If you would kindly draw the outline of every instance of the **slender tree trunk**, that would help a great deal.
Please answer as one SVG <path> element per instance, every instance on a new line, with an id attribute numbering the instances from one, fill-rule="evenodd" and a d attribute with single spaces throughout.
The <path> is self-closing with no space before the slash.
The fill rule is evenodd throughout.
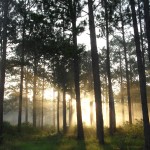
<path id="1" fill-rule="evenodd" d="M 60 93 L 58 88 L 58 92 L 57 105 L 57 133 L 60 133 L 60 129 L 59 120 L 59 107 L 60 97 Z"/>
<path id="2" fill-rule="evenodd" d="M 127 52 L 126 45 L 125 36 L 124 27 L 124 23 L 122 13 L 122 8 L 121 10 L 122 5 L 120 5 L 120 9 L 121 19 L 122 28 L 121 26 L 122 31 L 123 45 L 124 49 L 125 63 L 126 77 L 127 87 L 127 91 L 128 103 L 129 117 L 129 123 L 132 124 L 132 114 L 131 99 L 130 89 L 129 74 L 128 67 Z"/>
<path id="3" fill-rule="evenodd" d="M 149 1 L 150 0 L 142 0 L 144 4 L 144 16 L 146 28 L 146 33 L 148 44 L 148 50 L 149 62 L 150 60 L 150 13 L 149 6 L 150 8 Z"/>
<path id="4" fill-rule="evenodd" d="M 67 129 L 66 116 L 66 88 L 64 86 L 63 91 L 63 132 L 66 133 Z"/>
<path id="5" fill-rule="evenodd" d="M 71 98 L 69 102 L 69 124 L 70 128 L 72 124 L 72 112 L 73 114 L 72 109 L 72 88 L 71 90 Z"/>
<path id="6" fill-rule="evenodd" d="M 72 117 L 72 97 L 69 101 L 69 127 L 71 127 Z"/>
<path id="7" fill-rule="evenodd" d="M 93 100 L 91 100 L 90 103 L 90 123 L 92 127 L 93 125 L 93 110 L 94 112 L 93 107 Z"/>
<path id="8" fill-rule="evenodd" d="M 110 66 L 110 56 L 109 41 L 109 36 L 108 21 L 108 4 L 107 0 L 104 0 L 105 6 L 105 12 L 106 28 L 106 37 L 107 53 L 107 68 L 106 66 L 107 70 L 108 83 L 109 97 L 109 122 L 110 130 L 110 134 L 113 135 L 116 129 L 116 121 L 115 112 L 114 99 L 112 87 L 111 77 Z"/>
<path id="9" fill-rule="evenodd" d="M 149 150 L 150 148 L 150 132 L 149 117 L 148 112 L 147 99 L 146 84 L 145 69 L 144 64 L 142 60 L 142 55 L 140 47 L 140 39 L 138 31 L 137 21 L 136 17 L 135 6 L 135 2 L 134 0 L 130 0 L 131 9 L 132 11 L 132 15 L 134 31 L 134 36 L 136 49 L 137 61 L 139 77 L 140 85 L 140 89 L 141 99 L 142 107 L 143 121 L 144 129 L 145 145 L 145 150 Z"/>
<path id="10" fill-rule="evenodd" d="M 122 123 L 126 122 L 125 121 L 124 110 L 124 101 L 123 88 L 123 78 L 122 65 L 122 61 L 120 49 L 119 50 L 120 65 L 120 75 L 121 73 L 120 82 L 120 90 L 121 98 L 122 112 Z"/>
<path id="11" fill-rule="evenodd" d="M 145 57 L 144 59 L 145 51 L 143 41 L 143 36 L 142 23 L 141 10 L 139 9 L 141 9 L 140 5 L 140 1 L 138 0 L 138 10 L 139 20 L 140 30 L 140 34 L 141 46 L 143 59 L 144 64 L 145 66 Z"/>
<path id="12" fill-rule="evenodd" d="M 25 108 L 25 122 L 28 123 L 28 68 L 26 68 L 25 79 L 26 95 L 26 99 Z"/>
<path id="13" fill-rule="evenodd" d="M 3 25 L 2 40 L 2 52 L 1 67 L 0 82 L 1 83 L 0 90 L 0 142 L 1 144 L 3 140 L 2 136 L 3 132 L 3 107 L 4 95 L 5 79 L 6 63 L 6 57 L 7 41 L 7 32 L 8 16 L 8 0 L 3 0 L 3 10 L 4 14 Z"/>
<path id="14" fill-rule="evenodd" d="M 35 51 L 35 55 L 34 58 L 35 56 L 34 61 L 34 75 L 33 88 L 33 127 L 36 127 L 37 114 L 36 110 L 37 112 L 37 107 L 36 104 L 37 106 L 36 101 L 36 96 L 37 92 L 36 94 L 37 90 L 37 86 L 36 88 L 37 80 L 37 58 L 36 49 Z"/>
<path id="15" fill-rule="evenodd" d="M 96 105 L 96 121 L 97 137 L 98 139 L 101 144 L 104 144 L 104 128 L 103 121 L 102 106 L 101 91 L 101 87 L 99 71 L 99 59 L 97 49 L 96 37 L 95 28 L 94 19 L 93 10 L 92 5 L 93 7 L 93 2 L 92 0 L 88 0 L 89 17 L 89 23 L 90 35 L 91 49 L 92 65 L 93 72 L 94 86 L 95 101 Z"/>
<path id="16" fill-rule="evenodd" d="M 44 107 L 43 109 L 44 105 L 44 97 L 45 83 L 44 77 L 45 71 L 45 57 L 44 59 L 44 68 L 43 75 L 42 88 L 42 111 L 41 116 L 42 114 L 41 119 L 41 126 L 43 130 L 44 117 L 43 119 L 44 115 Z"/>
<path id="17" fill-rule="evenodd" d="M 53 125 L 55 129 L 55 89 L 53 89 Z"/>
<path id="18" fill-rule="evenodd" d="M 108 101 L 108 86 L 107 73 L 105 73 L 105 79 L 106 87 L 105 85 L 106 90 L 105 94 L 106 100 L 106 115 L 107 117 L 109 112 Z"/>
<path id="19" fill-rule="evenodd" d="M 22 40 L 22 44 L 21 59 L 21 64 L 20 79 L 20 89 L 19 102 L 19 106 L 18 121 L 18 131 L 21 132 L 21 128 L 22 116 L 22 108 L 23 94 L 23 84 L 24 70 L 24 47 L 25 33 L 25 29 L 26 19 L 26 15 L 24 15 L 23 31 Z"/>
<path id="20" fill-rule="evenodd" d="M 84 139 L 84 135 L 82 119 L 81 106 L 80 94 L 80 90 L 79 77 L 80 73 L 79 60 L 77 52 L 77 32 L 76 21 L 76 17 L 77 1 L 75 0 L 73 0 L 73 3 L 72 0 L 68 0 L 69 7 L 70 9 L 70 13 L 72 17 L 71 20 L 72 18 L 72 30 L 73 38 L 74 52 L 74 56 L 73 60 L 74 66 L 74 80 L 75 86 L 76 102 L 77 118 L 77 138 L 80 139 Z"/>

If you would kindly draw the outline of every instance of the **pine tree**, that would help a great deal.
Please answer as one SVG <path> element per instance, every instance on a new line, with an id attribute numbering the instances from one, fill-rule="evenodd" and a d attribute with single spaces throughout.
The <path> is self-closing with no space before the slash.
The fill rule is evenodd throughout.
<path id="1" fill-rule="evenodd" d="M 91 48 L 92 65 L 93 74 L 94 84 L 95 104 L 96 102 L 96 123 L 97 137 L 100 143 L 103 144 L 104 144 L 104 129 L 103 120 L 102 107 L 101 90 L 101 85 L 99 73 L 99 59 L 97 49 L 96 39 L 95 26 L 94 22 L 93 7 L 93 2 L 92 0 L 88 0 L 89 17 L 89 26 L 90 32 Z"/>

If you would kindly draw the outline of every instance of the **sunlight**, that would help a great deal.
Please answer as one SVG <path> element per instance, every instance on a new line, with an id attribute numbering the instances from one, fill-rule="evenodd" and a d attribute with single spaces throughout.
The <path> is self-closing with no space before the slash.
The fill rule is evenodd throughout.
<path id="1" fill-rule="evenodd" d="M 90 111 L 91 113 L 90 106 L 90 101 L 88 97 L 84 97 L 86 98 L 82 98 L 81 103 L 82 110 L 82 114 L 83 124 L 87 126 L 90 126 L 91 125 L 90 116 Z"/>
<path id="2" fill-rule="evenodd" d="M 44 90 L 44 99 L 48 100 L 52 100 L 57 98 L 57 92 L 52 88 L 48 88 Z"/>

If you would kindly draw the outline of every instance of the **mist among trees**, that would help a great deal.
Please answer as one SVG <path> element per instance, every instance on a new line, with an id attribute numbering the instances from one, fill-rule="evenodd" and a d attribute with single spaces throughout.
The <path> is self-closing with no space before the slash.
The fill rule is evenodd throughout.
<path id="1" fill-rule="evenodd" d="M 115 139 L 118 134 L 120 139 L 124 134 L 131 135 L 123 137 L 144 141 L 140 146 L 146 150 L 150 150 L 150 124 L 149 120 L 150 98 L 150 25 L 150 5 L 148 0 L 79 0 L 1 0 L 0 3 L 0 142 L 2 146 L 6 144 L 8 128 L 12 132 L 16 133 L 20 135 L 24 133 L 26 127 L 34 133 L 42 134 L 45 133 L 49 136 L 55 135 L 66 136 L 74 133 L 78 141 L 85 141 L 79 144 L 77 149 L 86 149 L 84 145 L 87 139 L 92 133 L 100 145 L 99 149 L 103 146 L 107 150 L 107 143 L 110 143 L 109 149 L 113 148 L 112 144 L 108 138 Z M 122 140 L 123 144 L 116 144 L 119 149 L 128 148 L 123 146 L 128 145 Z M 137 135 L 131 136 L 136 129 L 141 138 Z M 56 141 L 61 139 L 64 137 L 57 137 Z M 134 149 L 135 145 L 131 142 L 134 146 L 128 149 Z"/>

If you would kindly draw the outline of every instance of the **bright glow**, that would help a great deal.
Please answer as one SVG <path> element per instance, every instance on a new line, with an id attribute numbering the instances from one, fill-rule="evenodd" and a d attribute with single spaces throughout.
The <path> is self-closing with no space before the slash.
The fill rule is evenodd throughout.
<path id="1" fill-rule="evenodd" d="M 66 94 L 66 101 L 69 101 L 71 99 L 70 95 Z"/>
<path id="2" fill-rule="evenodd" d="M 54 88 L 49 88 L 45 90 L 44 91 L 44 99 L 49 100 L 53 100 L 55 98 L 55 94 L 56 95 L 54 90 L 52 89 Z"/>
<path id="3" fill-rule="evenodd" d="M 88 97 L 83 97 L 81 100 L 81 105 L 82 117 L 82 121 L 84 125 L 89 126 L 95 126 L 96 120 L 96 111 L 95 102 L 89 100 L 92 100 L 87 96 Z M 109 104 L 107 103 L 102 103 L 103 118 L 104 122 L 104 126 L 109 126 Z M 122 112 L 121 107 L 122 109 L 120 102 L 119 104 L 115 104 L 116 112 L 117 116 L 116 114 L 116 122 L 117 126 L 122 125 Z M 73 100 L 72 103 L 73 111 L 74 109 L 72 116 L 73 114 L 72 119 L 72 124 L 76 124 L 77 119 L 76 116 L 77 115 L 76 112 L 76 100 Z M 128 120 L 127 116 L 129 115 L 126 114 L 125 120 Z M 125 112 L 127 112 L 127 105 L 125 108 Z"/>
<path id="4" fill-rule="evenodd" d="M 88 126 L 91 124 L 90 119 L 90 111 L 91 113 L 90 106 L 90 101 L 88 97 L 84 98 L 81 100 L 82 113 L 82 117 L 83 123 L 84 124 Z"/>

